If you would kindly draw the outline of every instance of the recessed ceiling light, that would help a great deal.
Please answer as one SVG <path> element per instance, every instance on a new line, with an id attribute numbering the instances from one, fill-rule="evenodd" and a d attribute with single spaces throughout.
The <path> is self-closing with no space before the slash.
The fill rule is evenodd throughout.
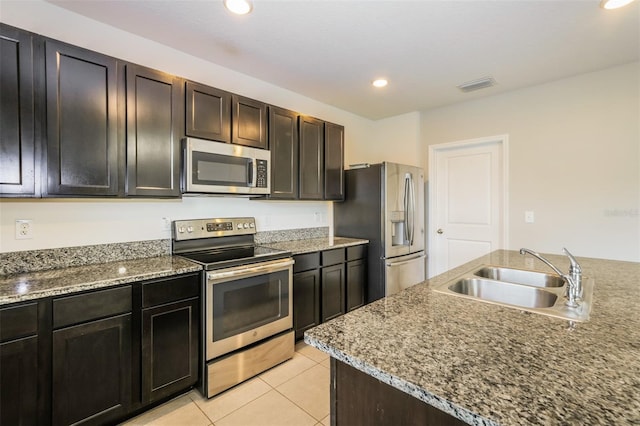
<path id="1" fill-rule="evenodd" d="M 603 8 L 608 10 L 620 8 L 629 4 L 635 0 L 601 0 L 600 5 Z"/>
<path id="2" fill-rule="evenodd" d="M 247 0 L 223 0 L 224 6 L 231 12 L 235 14 L 242 15 L 249 14 L 252 10 L 252 5 L 251 1 Z"/>
<path id="3" fill-rule="evenodd" d="M 388 85 L 388 81 L 386 79 L 380 78 L 382 79 L 377 79 L 372 82 L 372 85 L 375 87 L 380 88 L 384 87 Z"/>

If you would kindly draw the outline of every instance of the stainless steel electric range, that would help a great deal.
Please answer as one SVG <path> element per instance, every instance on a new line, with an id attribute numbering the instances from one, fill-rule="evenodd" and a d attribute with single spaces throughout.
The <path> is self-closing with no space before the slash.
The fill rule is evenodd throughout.
<path id="1" fill-rule="evenodd" d="M 293 260 L 290 252 L 255 245 L 254 237 L 256 232 L 255 218 L 217 218 L 173 221 L 172 252 L 202 265 L 202 292 L 203 296 L 202 307 L 201 391 L 206 397 L 211 397 L 292 357 L 294 350 L 292 291 L 292 272 Z"/>

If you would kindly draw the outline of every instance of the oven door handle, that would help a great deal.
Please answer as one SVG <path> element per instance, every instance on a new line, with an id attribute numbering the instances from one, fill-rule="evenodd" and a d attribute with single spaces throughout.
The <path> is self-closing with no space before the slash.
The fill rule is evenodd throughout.
<path id="1" fill-rule="evenodd" d="M 245 276 L 257 275 L 267 273 L 273 272 L 291 267 L 295 263 L 294 260 L 289 258 L 283 261 L 278 261 L 257 265 L 248 265 L 244 267 L 225 269 L 218 271 L 212 271 L 207 273 L 207 279 L 216 281 Z"/>

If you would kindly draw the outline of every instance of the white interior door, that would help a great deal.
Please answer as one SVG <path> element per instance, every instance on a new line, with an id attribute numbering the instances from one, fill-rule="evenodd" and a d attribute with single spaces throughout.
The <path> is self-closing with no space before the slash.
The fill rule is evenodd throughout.
<path id="1" fill-rule="evenodd" d="M 430 214 L 429 223 L 429 277 L 437 275 L 487 253 L 505 246 L 506 234 L 506 150 L 507 136 L 501 136 L 447 144 L 430 146 L 430 182 L 432 186 L 429 197 Z"/>

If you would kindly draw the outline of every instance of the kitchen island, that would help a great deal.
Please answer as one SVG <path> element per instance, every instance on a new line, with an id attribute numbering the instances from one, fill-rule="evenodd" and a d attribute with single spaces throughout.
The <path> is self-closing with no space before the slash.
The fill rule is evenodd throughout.
<path id="1" fill-rule="evenodd" d="M 592 277 L 595 282 L 590 320 L 569 327 L 568 321 L 435 292 L 432 288 L 482 265 L 496 265 L 549 272 L 548 266 L 514 251 L 498 250 L 394 295 L 380 300 L 305 332 L 305 342 L 332 355 L 332 381 L 336 382 L 336 365 L 348 366 L 445 413 L 456 421 L 479 425 L 574 424 L 603 425 L 640 424 L 640 263 L 579 258 L 584 277 Z M 332 391 L 332 424 L 341 424 L 335 407 L 363 399 L 343 395 L 338 387 Z M 548 255 L 548 259 L 562 270 L 567 271 L 569 262 L 564 256 Z M 377 401 L 372 400 L 359 410 L 376 410 Z"/>

